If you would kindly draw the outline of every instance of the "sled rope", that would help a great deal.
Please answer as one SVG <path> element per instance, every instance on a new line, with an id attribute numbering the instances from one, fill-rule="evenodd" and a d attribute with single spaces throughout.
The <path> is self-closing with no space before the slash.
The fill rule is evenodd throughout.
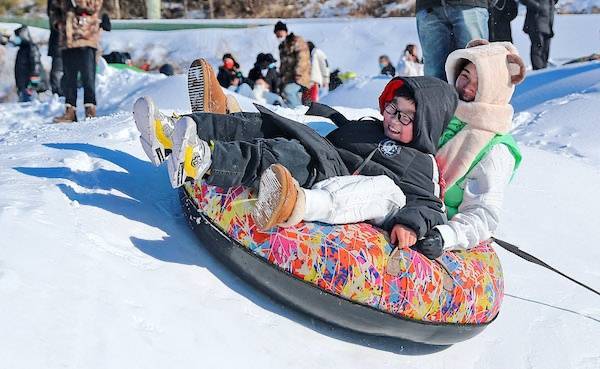
<path id="1" fill-rule="evenodd" d="M 600 292 L 594 289 L 554 268 L 549 265 L 541 260 L 526 252 L 520 249 L 516 246 L 505 241 L 492 237 L 496 244 L 508 251 L 530 262 L 538 265 L 548 269 L 560 275 L 581 286 L 587 289 L 600 296 Z"/>

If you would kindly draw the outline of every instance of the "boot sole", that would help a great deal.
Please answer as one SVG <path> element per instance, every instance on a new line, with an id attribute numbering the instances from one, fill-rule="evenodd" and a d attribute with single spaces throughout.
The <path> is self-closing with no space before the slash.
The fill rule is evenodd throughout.
<path id="1" fill-rule="evenodd" d="M 207 97 L 205 93 L 205 70 L 207 62 L 203 59 L 196 59 L 191 64 L 187 74 L 188 88 L 188 92 L 192 113 L 205 112 L 205 98 Z"/>
<path id="2" fill-rule="evenodd" d="M 156 107 L 150 98 L 146 97 L 141 97 L 134 103 L 133 112 L 134 120 L 138 130 L 140 133 L 140 141 L 145 152 L 154 165 L 159 166 L 166 158 L 165 148 L 159 141 L 156 135 L 156 118 Z"/>
<path id="3" fill-rule="evenodd" d="M 186 149 L 190 141 L 190 138 L 197 134 L 196 129 L 196 124 L 194 120 L 188 117 L 184 117 L 177 122 L 175 131 L 173 137 L 173 150 L 168 159 L 168 170 L 171 183 L 173 188 L 177 188 L 183 185 L 188 178 L 185 171 L 185 161 Z"/>
<path id="4" fill-rule="evenodd" d="M 274 226 L 286 222 L 294 209 L 297 198 L 297 192 L 293 178 L 287 169 L 283 166 L 279 164 L 273 164 L 262 173 L 260 180 L 258 198 L 252 213 L 255 222 L 261 230 L 266 230 Z"/>

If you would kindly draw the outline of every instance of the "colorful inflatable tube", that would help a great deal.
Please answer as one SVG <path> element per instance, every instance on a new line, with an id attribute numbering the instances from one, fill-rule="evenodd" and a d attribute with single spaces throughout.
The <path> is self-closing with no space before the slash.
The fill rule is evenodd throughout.
<path id="1" fill-rule="evenodd" d="M 182 205 L 190 223 L 203 245 L 242 278 L 288 306 L 335 325 L 367 334 L 400 338 L 429 344 L 444 345 L 460 342 L 476 335 L 497 317 L 503 296 L 503 278 L 499 260 L 489 243 L 483 243 L 468 252 L 446 252 L 437 261 L 431 261 L 419 253 L 409 249 L 393 249 L 385 232 L 367 223 L 332 225 L 317 223 L 304 223 L 288 228 L 274 228 L 265 233 L 258 230 L 251 215 L 254 199 L 252 191 L 242 186 L 226 190 L 202 183 L 185 185 L 180 191 Z"/>

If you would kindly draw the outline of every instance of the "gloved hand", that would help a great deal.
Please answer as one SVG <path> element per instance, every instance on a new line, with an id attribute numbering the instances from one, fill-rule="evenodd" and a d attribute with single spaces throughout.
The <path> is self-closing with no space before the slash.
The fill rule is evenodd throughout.
<path id="1" fill-rule="evenodd" d="M 442 237 L 439 231 L 435 229 L 431 229 L 430 231 L 426 233 L 425 237 L 417 242 L 412 248 L 417 251 L 421 253 L 431 260 L 435 259 L 442 255 L 444 242 Z"/>

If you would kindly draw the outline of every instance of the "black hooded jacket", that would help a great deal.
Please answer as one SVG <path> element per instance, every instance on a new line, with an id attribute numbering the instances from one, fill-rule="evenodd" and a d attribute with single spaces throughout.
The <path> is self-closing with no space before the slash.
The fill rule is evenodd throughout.
<path id="1" fill-rule="evenodd" d="M 326 117 L 332 120 L 338 127 L 327 136 L 327 140 L 321 140 L 314 131 L 305 126 L 306 130 L 301 129 L 301 125 L 279 116 L 263 108 L 259 108 L 264 118 L 286 133 L 285 137 L 298 139 L 313 157 L 317 156 L 315 161 L 317 173 L 314 182 L 335 176 L 355 173 L 360 166 L 360 174 L 370 176 L 387 175 L 402 189 L 407 199 L 406 206 L 387 218 L 382 227 L 389 232 L 395 224 L 402 224 L 415 231 L 418 237 L 423 237 L 428 230 L 437 225 L 443 224 L 447 221 L 439 195 L 437 167 L 433 156 L 436 152 L 439 138 L 455 111 L 458 99 L 454 88 L 444 81 L 431 77 L 397 77 L 405 81 L 406 85 L 412 90 L 416 105 L 413 138 L 410 144 L 403 144 L 393 141 L 385 136 L 382 122 L 378 120 L 351 121 L 335 110 L 325 105 L 314 103 L 306 114 Z M 347 171 L 331 172 L 328 167 L 329 162 L 334 169 L 341 158 Z"/>
<path id="2" fill-rule="evenodd" d="M 41 83 L 38 87 L 38 91 L 45 89 L 45 82 L 44 84 L 45 74 L 41 62 L 41 55 L 37 46 L 32 40 L 28 27 L 22 26 L 14 31 L 15 35 L 21 39 L 15 62 L 15 78 L 17 89 L 20 91 L 27 89 L 31 76 L 39 76 L 41 79 Z"/>

